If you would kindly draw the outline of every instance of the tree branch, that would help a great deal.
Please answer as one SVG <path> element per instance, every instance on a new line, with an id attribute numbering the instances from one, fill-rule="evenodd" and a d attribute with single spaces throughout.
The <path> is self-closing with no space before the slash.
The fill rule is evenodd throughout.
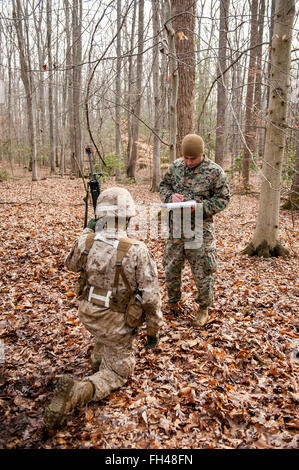
<path id="1" fill-rule="evenodd" d="M 89 111 L 88 104 L 91 84 L 96 70 L 98 66 L 117 37 L 120 31 L 121 30 L 126 19 L 127 12 L 128 12 L 134 0 L 132 0 L 127 9 L 126 13 L 125 13 L 119 28 L 118 29 L 116 33 L 107 46 L 101 57 L 98 59 L 92 71 L 88 80 L 87 87 L 85 105 L 87 128 L 92 142 L 101 160 L 106 167 L 106 164 L 96 144 L 94 139 L 90 128 Z"/>
<path id="2" fill-rule="evenodd" d="M 236 64 L 243 55 L 252 49 L 259 47 L 266 44 L 268 45 L 270 43 L 266 42 L 262 42 L 264 43 L 257 44 L 241 52 L 237 58 L 222 72 L 215 78 L 210 87 L 206 97 L 203 104 L 202 109 L 198 117 L 198 122 L 197 129 L 199 133 L 200 125 L 200 121 L 205 109 L 205 107 L 210 95 L 215 84 L 228 70 Z"/>

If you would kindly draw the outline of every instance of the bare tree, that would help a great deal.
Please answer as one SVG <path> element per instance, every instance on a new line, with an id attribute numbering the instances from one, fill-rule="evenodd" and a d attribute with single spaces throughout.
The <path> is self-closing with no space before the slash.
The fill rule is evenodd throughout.
<path id="1" fill-rule="evenodd" d="M 143 58 L 144 36 L 144 0 L 139 0 L 138 5 L 138 49 L 136 79 L 136 98 L 134 108 L 134 114 L 132 120 L 132 147 L 127 169 L 127 177 L 135 179 L 136 166 L 138 145 L 139 131 L 139 120 L 141 108 L 142 90 L 142 80 Z"/>
<path id="2" fill-rule="evenodd" d="M 38 14 L 33 15 L 36 33 L 36 41 L 38 60 L 39 70 L 38 77 L 39 75 L 37 112 L 37 142 L 39 145 L 39 149 L 42 159 L 43 164 L 45 164 L 45 159 L 47 148 L 47 137 L 46 114 L 45 84 L 45 76 L 46 58 L 47 52 L 46 48 L 47 36 L 44 35 L 43 26 L 44 4 L 40 3 L 38 6 Z"/>
<path id="3" fill-rule="evenodd" d="M 294 174 L 291 188 L 290 189 L 290 194 L 288 200 L 283 204 L 283 208 L 285 209 L 292 210 L 298 210 L 299 208 L 299 136 L 297 137 L 296 150 L 296 154 L 295 163 Z"/>
<path id="4" fill-rule="evenodd" d="M 161 98 L 159 82 L 159 44 L 158 42 L 160 26 L 159 17 L 159 0 L 152 0 L 153 16 L 153 81 L 154 103 L 154 132 L 155 130 L 153 149 L 153 171 L 151 191 L 155 192 L 159 190 L 159 185 L 161 178 L 160 155 L 160 142 L 159 138 L 161 127 L 161 113 L 160 106 Z"/>
<path id="5" fill-rule="evenodd" d="M 121 173 L 120 169 L 120 165 L 121 151 L 120 153 L 121 145 L 120 117 L 120 113 L 121 85 L 121 62 L 122 64 L 121 55 L 121 0 L 117 0 L 117 29 L 118 33 L 117 38 L 116 55 L 117 53 L 116 68 L 115 93 L 115 99 L 116 103 L 115 108 L 115 149 L 116 157 L 119 163 L 116 169 L 116 178 L 120 180 Z"/>
<path id="6" fill-rule="evenodd" d="M 33 103 L 34 83 L 34 79 L 31 64 L 30 50 L 29 45 L 28 22 L 28 16 L 22 9 L 20 0 L 13 0 L 13 17 L 15 29 L 17 34 L 19 58 L 20 62 L 22 81 L 25 89 L 28 115 L 28 131 L 31 155 L 32 181 L 37 181 L 38 177 L 37 172 L 36 145 L 36 138 L 34 114 Z"/>
<path id="7" fill-rule="evenodd" d="M 52 36 L 52 0 L 47 0 L 47 46 L 48 66 L 49 70 L 48 83 L 48 96 L 49 118 L 49 129 L 50 151 L 50 164 L 51 172 L 55 172 L 55 151 L 54 128 L 54 115 L 53 92 L 53 71 L 52 48 L 51 40 Z"/>
<path id="8" fill-rule="evenodd" d="M 3 107 L 5 101 L 4 96 L 4 80 L 3 61 L 2 52 L 3 48 L 2 37 L 2 28 L 1 19 L 0 22 L 0 123 L 1 127 L 0 132 L 0 143 L 2 143 L 3 135 L 2 136 L 3 128 L 3 116 L 4 112 Z M 3 158 L 2 153 L 2 147 L 0 144 L 0 162 Z"/>
<path id="9" fill-rule="evenodd" d="M 178 88 L 177 113 L 177 130 L 176 155 L 181 157 L 181 143 L 185 135 L 194 132 L 195 122 L 195 49 L 194 44 L 195 24 L 196 2 L 189 0 L 171 0 L 171 11 L 173 18 L 172 25 L 175 31 L 175 45 L 178 62 L 179 85 Z"/>
<path id="10" fill-rule="evenodd" d="M 220 0 L 220 18 L 219 41 L 218 53 L 217 76 L 220 76 L 217 82 L 217 116 L 216 139 L 215 162 L 223 167 L 224 155 L 224 144 L 226 105 L 226 88 L 225 84 L 227 76 L 222 74 L 226 68 L 227 40 L 227 33 L 228 27 L 227 22 L 227 18 L 229 14 L 229 0 Z"/>
<path id="11" fill-rule="evenodd" d="M 73 121 L 74 153 L 75 158 L 82 168 L 83 161 L 82 150 L 82 138 L 81 133 L 80 112 L 81 92 L 82 70 L 81 61 L 82 63 L 82 0 L 73 0 L 72 7 L 72 63 L 73 67 L 72 86 L 72 115 Z"/>
<path id="12" fill-rule="evenodd" d="M 256 75 L 254 95 L 254 111 L 256 115 L 257 129 L 256 136 L 257 134 L 257 142 L 256 147 L 260 156 L 262 153 L 264 138 L 263 120 L 261 119 L 262 109 L 262 50 L 264 26 L 265 4 L 265 0 L 260 0 L 258 22 L 258 31 L 257 44 L 260 44 L 257 48 L 256 69 Z"/>
<path id="13" fill-rule="evenodd" d="M 179 82 L 178 65 L 176 57 L 175 36 L 175 32 L 172 26 L 171 17 L 171 10 L 170 1 L 166 0 L 163 4 L 163 19 L 167 37 L 167 49 L 169 60 L 169 79 L 170 83 L 169 106 L 169 147 L 170 151 L 169 156 L 169 163 L 173 162 L 176 158 L 177 123 L 177 103 Z M 166 46 L 164 45 L 163 52 Z"/>
<path id="14" fill-rule="evenodd" d="M 132 83 L 134 79 L 133 58 L 132 54 L 130 54 L 128 60 L 128 78 L 127 83 L 128 81 L 127 88 L 128 88 L 127 95 L 127 105 L 128 109 L 127 116 L 127 131 L 128 137 L 127 148 L 126 163 L 126 167 L 128 167 L 128 164 L 132 150 L 132 115 L 131 111 L 132 105 Z M 130 39 L 129 46 L 129 50 L 132 51 L 134 46 L 134 41 L 136 18 L 137 4 L 136 0 L 134 2 L 131 29 Z"/>
<path id="15" fill-rule="evenodd" d="M 250 55 L 248 73 L 247 84 L 245 120 L 245 143 L 243 155 L 243 162 L 242 175 L 244 188 L 248 188 L 249 184 L 250 161 L 251 155 L 255 150 L 256 122 L 255 115 L 253 111 L 254 100 L 254 87 L 256 67 L 256 50 L 255 46 L 257 43 L 257 28 L 258 24 L 257 22 L 258 0 L 252 0 L 251 5 L 251 17 L 250 40 Z"/>
<path id="16" fill-rule="evenodd" d="M 65 102 L 66 106 L 65 111 L 65 120 L 68 119 L 69 133 L 69 144 L 71 159 L 70 157 L 71 166 L 71 170 L 74 174 L 77 169 L 73 155 L 75 155 L 75 148 L 74 144 L 75 140 L 74 117 L 73 95 L 72 91 L 73 87 L 72 54 L 71 33 L 71 8 L 69 0 L 64 0 L 65 22 L 66 50 L 66 56 L 65 61 L 66 65 L 65 78 Z"/>
<path id="17" fill-rule="evenodd" d="M 298 126 L 299 106 L 299 93 L 298 88 L 295 94 L 296 103 L 293 103 L 294 122 L 292 131 L 291 140 L 294 146 L 295 152 L 295 164 L 291 187 L 289 191 L 288 198 L 283 205 L 283 209 L 294 210 L 299 210 L 299 130 Z M 298 75 L 297 78 L 298 81 Z"/>
<path id="18" fill-rule="evenodd" d="M 245 248 L 244 252 L 250 255 L 256 255 L 265 257 L 276 256 L 286 256 L 287 250 L 278 242 L 279 226 L 279 213 L 282 160 L 285 142 L 287 107 L 290 76 L 290 56 L 293 24 L 295 12 L 295 0 L 276 0 L 272 46 L 271 69 L 271 86 L 265 148 L 265 159 L 262 170 L 263 175 L 257 223 L 252 242 Z"/>
<path id="19" fill-rule="evenodd" d="M 55 151 L 55 160 L 56 168 L 61 168 L 61 152 L 59 152 L 59 146 L 61 134 L 60 132 L 62 127 L 61 112 L 59 103 L 61 95 L 61 90 L 63 89 L 59 81 L 59 75 L 57 71 L 57 65 L 59 62 L 60 45 L 59 36 L 59 25 L 61 24 L 61 20 L 60 16 L 61 12 L 60 9 L 58 9 L 55 16 L 56 29 L 55 33 L 57 38 L 55 46 L 55 61 L 53 65 L 53 72 L 54 90 L 53 94 L 54 108 L 54 129 Z M 63 72 L 61 75 L 63 76 Z"/>
<path id="20" fill-rule="evenodd" d="M 99 156 L 101 162 L 105 161 L 104 154 L 121 155 L 122 142 L 128 142 L 125 165 L 127 176 L 135 178 L 139 152 L 143 156 L 146 141 L 153 145 L 153 166 L 146 167 L 154 189 L 159 179 L 159 148 L 163 159 L 168 151 L 170 161 L 180 156 L 180 140 L 186 133 L 194 132 L 194 107 L 198 118 L 198 131 L 206 141 L 206 155 L 220 163 L 228 148 L 233 165 L 231 174 L 242 169 L 241 151 L 249 147 L 249 163 L 256 149 L 251 134 L 258 132 L 257 142 L 264 143 L 267 103 L 269 47 L 264 47 L 269 35 L 271 0 L 232 2 L 228 0 L 163 0 L 158 7 L 161 19 L 160 32 L 153 31 L 156 0 L 149 4 L 134 0 L 112 0 L 92 3 L 81 0 L 16 0 L 1 3 L 1 62 L 6 91 L 1 136 L 4 159 L 8 154 L 25 163 L 28 158 L 30 119 L 33 124 L 37 158 L 46 165 L 51 165 L 46 157 L 51 152 L 52 171 L 60 165 L 62 175 L 69 165 L 73 173 L 78 173 L 74 155 L 79 162 L 83 156 L 82 140 L 85 134 Z M 257 32 L 254 43 L 249 36 L 248 14 L 254 3 L 259 5 Z M 254 75 L 248 77 L 249 61 L 252 50 L 257 52 L 256 68 L 249 66 Z M 293 158 L 289 149 L 283 159 L 283 169 L 294 165 Z M 17 34 L 9 35 L 9 24 L 17 31 L 14 24 L 18 22 L 21 48 Z M 253 92 L 252 105 L 246 103 L 246 92 Z M 13 4 L 21 10 L 12 22 Z M 19 49 L 23 49 L 26 68 L 22 67 Z M 165 15 L 164 10 L 172 4 L 174 10 Z M 192 25 L 197 17 L 198 25 L 196 35 Z M 82 112 L 82 94 L 86 113 L 85 117 Z M 247 119 L 249 111 L 257 121 Z M 28 86 L 23 84 L 25 70 Z M 140 15 L 145 13 L 141 29 Z M 193 73 L 196 61 L 196 83 Z M 158 41 L 161 54 L 156 54 Z M 292 84 L 296 85 L 292 68 Z M 32 115 L 28 111 L 31 98 Z M 294 52 L 294 60 L 298 59 L 298 52 Z M 6 153 L 8 143 L 12 151 Z M 55 162 L 53 162 L 53 146 L 55 150 Z M 219 30 L 219 5 L 221 25 Z"/>

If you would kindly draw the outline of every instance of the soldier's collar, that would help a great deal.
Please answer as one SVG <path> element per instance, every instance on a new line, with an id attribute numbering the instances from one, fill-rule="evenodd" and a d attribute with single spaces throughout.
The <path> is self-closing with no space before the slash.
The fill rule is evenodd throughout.
<path id="1" fill-rule="evenodd" d="M 195 167 L 193 168 L 189 168 L 184 164 L 186 163 L 183 163 L 185 171 L 190 171 L 194 173 L 196 173 L 200 171 L 202 166 L 206 161 L 207 163 L 207 158 L 204 153 L 203 158 L 204 156 L 203 160 Z"/>

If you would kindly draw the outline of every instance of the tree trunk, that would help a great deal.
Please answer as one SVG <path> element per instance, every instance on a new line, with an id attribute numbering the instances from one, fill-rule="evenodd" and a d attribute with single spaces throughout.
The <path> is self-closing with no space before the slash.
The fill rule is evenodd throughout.
<path id="1" fill-rule="evenodd" d="M 57 168 L 61 167 L 61 158 L 59 158 L 60 154 L 59 149 L 60 135 L 60 131 L 62 124 L 61 116 L 59 116 L 59 95 L 61 87 L 60 87 L 58 75 L 56 68 L 56 66 L 59 62 L 59 48 L 60 44 L 58 40 L 56 42 L 55 60 L 54 71 L 53 71 L 55 87 L 54 88 L 54 124 L 55 146 L 55 159 Z M 56 16 L 56 37 L 59 38 L 59 25 L 61 24 L 60 17 L 60 10 L 58 9 Z"/>
<path id="2" fill-rule="evenodd" d="M 60 164 L 61 176 L 64 176 L 66 169 L 66 127 L 67 105 L 67 79 L 68 73 L 66 70 L 64 76 L 65 77 L 62 95 L 62 117 L 61 150 L 61 159 Z"/>
<path id="3" fill-rule="evenodd" d="M 185 135 L 194 132 L 195 122 L 195 50 L 194 45 L 195 25 L 196 3 L 189 0 L 171 0 L 171 12 L 172 16 L 176 15 L 172 23 L 175 33 L 175 46 L 178 62 L 178 72 L 179 78 L 177 108 L 177 129 L 176 152 L 177 157 L 181 157 L 181 144 Z"/>
<path id="4" fill-rule="evenodd" d="M 127 147 L 126 164 L 126 168 L 128 168 L 130 157 L 132 150 L 132 116 L 131 112 L 132 104 L 132 92 L 134 76 L 133 67 L 133 58 L 131 53 L 129 57 L 128 72 L 128 84 L 127 103 L 128 107 L 127 122 L 127 128 L 128 138 Z M 134 1 L 133 12 L 131 29 L 130 42 L 130 46 L 129 50 L 132 51 L 134 46 L 135 25 L 136 21 L 136 16 L 137 4 L 136 0 Z"/>
<path id="5" fill-rule="evenodd" d="M 165 1 L 163 4 L 163 18 L 165 30 L 166 30 L 168 46 L 169 68 L 170 93 L 169 94 L 169 145 L 170 143 L 169 152 L 169 163 L 172 163 L 176 158 L 177 123 L 177 111 L 178 91 L 179 85 L 178 62 L 176 58 L 175 36 L 175 32 L 172 26 L 171 19 L 171 12 L 170 1 Z"/>
<path id="6" fill-rule="evenodd" d="M 80 107 L 82 66 L 80 64 L 82 60 L 82 32 L 81 34 L 82 26 L 82 0 L 74 0 L 72 7 L 72 52 L 73 70 L 72 105 L 73 122 L 74 144 L 74 155 L 82 171 L 83 166 L 82 143 L 80 117 Z M 78 174 L 78 170 L 76 166 L 76 174 Z"/>
<path id="7" fill-rule="evenodd" d="M 169 74 L 168 65 L 168 60 L 164 45 L 161 44 L 160 49 L 160 65 L 159 69 L 160 81 L 159 85 L 160 89 L 160 98 L 161 120 L 161 133 L 162 137 L 168 136 L 169 130 L 169 108 L 168 104 L 169 100 L 169 81 L 167 78 Z M 162 2 L 159 2 L 159 14 L 161 30 L 160 40 L 162 38 L 163 42 L 165 42 L 163 31 L 164 21 L 164 6 Z"/>
<path id="8" fill-rule="evenodd" d="M 4 70 L 2 65 L 3 63 L 2 52 L 4 48 L 2 42 L 2 35 L 1 20 L 0 22 L 0 143 L 2 143 L 1 141 L 4 137 L 2 133 L 4 130 L 4 109 L 5 99 L 4 80 Z M 2 144 L 0 147 L 0 162 L 3 158 L 2 153 L 3 151 Z"/>
<path id="9" fill-rule="evenodd" d="M 138 5 L 139 5 L 138 16 L 138 47 L 137 68 L 136 75 L 137 73 L 136 88 L 136 99 L 134 109 L 134 115 L 132 119 L 132 145 L 130 157 L 128 164 L 127 172 L 127 176 L 130 178 L 135 179 L 136 168 L 137 154 L 139 134 L 139 120 L 141 108 L 142 88 L 142 80 L 143 58 L 144 27 L 144 0 L 139 0 Z"/>
<path id="10" fill-rule="evenodd" d="M 52 49 L 51 39 L 52 29 L 52 0 L 47 0 L 47 44 L 48 66 L 48 96 L 49 118 L 49 126 L 50 160 L 50 165 L 51 173 L 55 173 L 55 151 L 54 128 L 54 116 L 53 93 L 53 72 Z"/>
<path id="11" fill-rule="evenodd" d="M 256 115 L 256 120 L 258 125 L 257 132 L 257 143 L 256 147 L 259 155 L 261 155 L 260 151 L 263 147 L 264 135 L 265 134 L 264 129 L 262 129 L 264 123 L 264 119 L 260 119 L 262 112 L 262 98 L 261 100 L 262 92 L 262 46 L 260 45 L 257 49 L 256 74 L 255 88 L 254 103 L 254 107 Z M 258 36 L 257 43 L 261 44 L 263 41 L 264 21 L 265 9 L 265 0 L 260 0 L 259 16 L 258 23 Z"/>
<path id="12" fill-rule="evenodd" d="M 217 82 L 217 116 L 216 139 L 215 162 L 221 166 L 223 166 L 224 158 L 225 129 L 226 101 L 226 83 L 227 79 L 226 75 L 222 75 L 220 79 Z M 229 0 L 220 0 L 220 19 L 219 40 L 218 53 L 217 76 L 221 75 L 226 68 L 227 38 L 227 20 L 229 13 Z"/>
<path id="13" fill-rule="evenodd" d="M 295 0 L 276 0 L 273 37 L 272 42 L 271 75 L 268 119 L 267 124 L 265 148 L 265 160 L 263 166 L 263 178 L 256 229 L 254 233 L 252 242 L 245 248 L 244 253 L 266 257 L 273 256 L 286 256 L 287 250 L 278 242 L 279 224 L 279 213 L 282 160 L 285 143 L 285 136 L 288 94 L 289 89 L 290 55 L 292 36 L 292 30 L 295 12 Z"/>
<path id="14" fill-rule="evenodd" d="M 210 72 L 206 73 L 206 71 L 209 71 L 213 65 L 214 61 L 211 57 L 211 52 L 214 48 L 215 27 L 215 23 L 216 22 L 212 21 L 209 33 L 209 39 L 204 41 L 205 47 L 205 59 L 201 59 L 203 72 L 201 76 L 200 87 L 199 94 L 200 92 L 200 100 L 199 109 L 201 110 L 197 119 L 197 132 L 203 136 L 208 133 L 208 139 L 206 139 L 205 145 L 207 156 L 209 157 L 210 148 L 209 144 L 210 136 L 210 128 L 214 126 L 214 114 L 215 104 L 212 102 L 210 105 L 210 109 L 205 110 L 206 101 L 210 93 L 208 91 L 210 84 Z M 216 0 L 215 2 L 208 2 L 209 4 L 210 10 L 208 14 L 208 18 L 214 18 L 216 15 L 214 8 L 216 4 Z M 205 3 L 201 7 L 205 9 Z M 204 14 L 204 20 L 205 18 L 205 12 Z M 213 122 L 211 126 L 211 121 Z"/>
<path id="15" fill-rule="evenodd" d="M 10 51 L 7 44 L 7 50 L 8 54 L 7 55 L 8 77 L 8 92 L 7 96 L 8 114 L 8 153 L 9 159 L 12 166 L 12 159 L 13 161 L 12 154 L 12 118 L 13 120 L 12 113 L 12 108 L 11 110 L 12 104 L 12 75 L 11 58 L 12 50 L 11 47 Z M 9 37 L 12 41 L 12 29 L 10 24 L 8 32 L 9 33 Z"/>
<path id="16" fill-rule="evenodd" d="M 160 90 L 159 81 L 159 46 L 158 42 L 160 26 L 159 17 L 159 0 L 152 0 L 153 14 L 153 81 L 154 103 L 154 129 L 155 133 L 153 143 L 153 171 L 151 191 L 154 192 L 159 192 L 159 185 L 161 178 L 160 155 L 160 142 L 159 138 L 161 130 Z"/>
<path id="17" fill-rule="evenodd" d="M 245 115 L 245 143 L 243 154 L 243 166 L 242 170 L 243 184 L 245 189 L 248 189 L 249 185 L 250 162 L 251 156 L 255 151 L 256 121 L 253 109 L 254 86 L 256 66 L 256 50 L 255 46 L 257 42 L 257 22 L 258 0 L 252 0 L 251 5 L 251 17 L 250 48 L 251 46 L 250 55 L 248 73 L 247 85 L 246 100 L 245 104 L 246 108 Z"/>
<path id="18" fill-rule="evenodd" d="M 31 71 L 31 67 L 29 51 L 28 36 L 24 34 L 22 23 L 22 18 L 25 18 L 24 13 L 21 7 L 20 0 L 13 0 L 13 19 L 17 35 L 19 55 L 21 70 L 21 77 L 25 89 L 28 118 L 27 118 L 29 142 L 31 151 L 30 162 L 32 173 L 32 181 L 37 181 L 38 178 L 37 173 L 36 146 L 35 127 L 33 105 L 32 94 L 33 96 L 33 72 Z M 24 20 L 24 28 L 28 27 L 27 22 L 27 16 Z"/>
<path id="19" fill-rule="evenodd" d="M 273 35 L 274 20 L 275 6 L 275 0 L 269 0 L 269 8 L 271 3 L 270 25 L 269 32 L 269 42 L 271 43 Z M 270 73 L 271 71 L 271 48 L 269 48 L 268 51 L 268 57 L 266 58 L 267 76 L 267 82 L 270 83 L 271 81 Z M 265 147 L 265 130 L 263 130 L 263 139 L 259 140 L 258 152 L 259 156 L 263 156 L 264 155 Z M 265 109 L 267 113 L 269 106 L 270 86 L 267 86 L 266 90 L 265 105 Z"/>
<path id="20" fill-rule="evenodd" d="M 31 158 L 32 166 L 32 181 L 36 181 L 38 180 L 37 171 L 37 163 L 36 142 L 35 125 L 34 121 L 34 117 L 33 104 L 32 96 L 30 93 L 30 96 L 27 96 L 28 116 L 28 125 L 29 143 L 30 141 L 32 160 Z"/>
<path id="21" fill-rule="evenodd" d="M 39 69 L 39 83 L 38 106 L 38 111 L 39 123 L 37 135 L 37 140 L 39 143 L 39 150 L 41 157 L 41 162 L 44 166 L 46 162 L 45 156 L 47 147 L 46 117 L 45 96 L 45 73 L 44 68 L 46 61 L 45 59 L 46 55 L 46 50 L 44 38 L 44 33 L 42 30 L 42 21 L 44 12 L 43 8 L 43 4 L 41 2 L 39 10 L 39 15 L 33 15 L 35 25 L 37 42 L 38 57 Z"/>
<path id="22" fill-rule="evenodd" d="M 296 144 L 296 153 L 295 166 L 293 179 L 292 186 L 291 186 L 289 199 L 282 205 L 283 209 L 294 210 L 298 210 L 299 208 L 299 135 L 297 135 Z M 298 132 L 297 130 L 297 134 L 299 134 Z"/>
<path id="23" fill-rule="evenodd" d="M 66 79 L 67 101 L 67 111 L 69 131 L 69 144 L 70 154 L 71 172 L 75 173 L 77 170 L 75 162 L 73 155 L 75 155 L 75 146 L 74 141 L 75 141 L 74 118 L 73 93 L 72 94 L 73 84 L 72 59 L 71 32 L 71 10 L 69 0 L 64 0 L 65 17 L 66 45 Z M 65 155 L 65 167 L 67 167 L 67 161 Z"/>
<path id="24" fill-rule="evenodd" d="M 116 179 L 119 180 L 121 176 L 121 141 L 120 118 L 120 109 L 121 87 L 121 32 L 120 28 L 121 24 L 121 0 L 117 0 L 117 32 L 118 30 L 116 52 L 117 56 L 116 69 L 115 93 L 116 97 L 115 114 L 115 149 L 116 157 L 118 161 L 118 165 L 116 168 Z"/>
<path id="25" fill-rule="evenodd" d="M 269 4 L 271 2 L 271 16 L 269 32 L 269 42 L 271 43 L 273 35 L 274 22 L 275 8 L 275 0 L 270 0 L 269 0 Z M 268 65 L 268 80 L 270 84 L 271 78 L 271 53 L 272 49 L 270 48 L 269 52 Z M 267 89 L 267 109 L 269 108 L 270 88 L 270 86 L 268 86 Z"/>

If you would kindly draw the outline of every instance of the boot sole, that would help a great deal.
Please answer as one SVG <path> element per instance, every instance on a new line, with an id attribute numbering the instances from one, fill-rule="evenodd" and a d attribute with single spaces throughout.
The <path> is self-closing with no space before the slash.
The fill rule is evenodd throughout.
<path id="1" fill-rule="evenodd" d="M 195 319 L 192 323 L 192 326 L 196 327 L 200 327 L 204 326 L 208 323 L 209 319 L 208 317 L 205 319 L 197 321 Z"/>
<path id="2" fill-rule="evenodd" d="M 66 412 L 66 407 L 67 401 L 69 397 L 70 392 L 74 384 L 72 377 L 66 375 L 61 377 L 58 382 L 56 387 L 53 399 L 47 409 L 46 409 L 44 422 L 45 428 L 49 430 L 58 426 L 62 423 L 64 417 Z"/>
<path id="3" fill-rule="evenodd" d="M 205 323 L 198 323 L 192 322 L 191 326 L 192 325 L 194 327 L 202 327 L 206 325 L 206 321 Z"/>

